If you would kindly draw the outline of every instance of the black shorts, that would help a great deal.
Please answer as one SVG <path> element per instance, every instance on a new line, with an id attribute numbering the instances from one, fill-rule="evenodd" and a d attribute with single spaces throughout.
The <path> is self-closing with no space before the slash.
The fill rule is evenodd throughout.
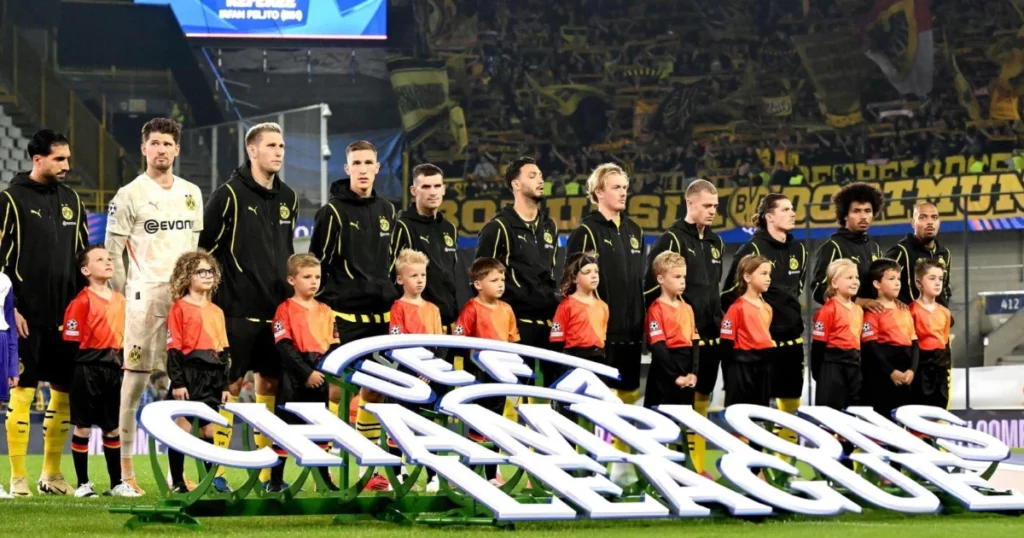
<path id="1" fill-rule="evenodd" d="M 943 409 L 949 409 L 949 391 L 951 380 L 951 373 L 949 368 L 944 365 L 921 363 L 915 375 L 911 388 L 912 395 L 911 400 L 912 404 L 937 407 Z"/>
<path id="2" fill-rule="evenodd" d="M 517 326 L 520 336 L 519 344 L 542 349 L 553 350 L 558 347 L 550 342 L 550 336 L 551 328 L 549 323 L 536 320 L 517 319 Z M 566 372 L 565 366 L 547 361 L 534 360 L 532 364 L 528 362 L 528 366 L 535 371 L 536 375 L 542 375 L 543 386 L 550 387 L 562 377 Z"/>
<path id="3" fill-rule="evenodd" d="M 696 393 L 706 395 L 711 395 L 718 380 L 719 367 L 721 362 L 721 348 L 717 338 L 713 340 L 702 340 L 696 343 L 699 345 L 699 353 L 697 369 L 697 381 L 694 389 Z"/>
<path id="4" fill-rule="evenodd" d="M 282 365 L 274 340 L 271 324 L 263 321 L 256 321 L 245 318 L 230 317 L 225 320 L 226 328 L 232 363 L 229 377 L 234 381 L 241 379 L 251 370 L 265 377 L 276 379 L 280 378 Z"/>
<path id="5" fill-rule="evenodd" d="M 636 391 L 640 389 L 642 345 L 640 342 L 627 342 L 623 343 L 607 343 L 605 351 L 606 363 L 619 371 L 620 378 L 618 380 L 610 379 L 606 380 L 606 384 L 612 389 L 624 391 Z"/>
<path id="6" fill-rule="evenodd" d="M 769 358 L 772 377 L 771 388 L 771 396 L 775 398 L 786 399 L 801 398 L 803 394 L 804 382 L 804 362 L 805 352 L 801 339 L 800 343 L 774 348 L 766 352 Z"/>
<path id="7" fill-rule="evenodd" d="M 277 405 L 274 414 L 289 424 L 307 424 L 307 422 L 291 412 L 283 409 L 283 405 L 290 402 L 307 403 L 317 403 L 328 404 L 329 384 L 326 380 L 319 387 L 311 388 L 305 386 L 306 379 L 300 380 L 291 379 L 289 372 L 285 372 L 279 385 Z"/>
<path id="8" fill-rule="evenodd" d="M 860 363 L 829 361 L 823 361 L 817 380 L 814 405 L 830 407 L 841 410 L 851 406 L 860 405 L 861 401 L 862 375 Z"/>
<path id="9" fill-rule="evenodd" d="M 51 385 L 70 390 L 75 367 L 75 359 L 79 343 L 64 341 L 62 332 L 56 327 L 30 326 L 28 338 L 23 339 L 19 338 L 19 378 L 18 387 L 35 389 L 40 381 L 49 381 Z"/>
<path id="10" fill-rule="evenodd" d="M 120 397 L 123 374 L 122 368 L 114 363 L 76 363 L 74 376 L 70 390 L 70 421 L 73 426 L 87 428 L 97 426 L 104 432 L 117 431 L 119 420 Z"/>
<path id="11" fill-rule="evenodd" d="M 692 405 L 694 401 L 694 391 L 692 387 L 682 388 L 676 385 L 676 379 L 685 372 L 692 371 L 693 364 L 692 357 L 692 348 L 684 347 L 669 350 L 670 365 L 661 360 L 652 359 L 648 374 L 644 397 L 644 407 L 651 408 L 658 405 Z"/>
<path id="12" fill-rule="evenodd" d="M 723 362 L 723 372 L 725 387 L 725 407 L 737 404 L 752 404 L 762 406 L 768 406 L 771 395 L 771 365 L 766 354 L 757 359 L 737 358 L 735 354 L 750 355 L 748 352 L 733 352 L 734 356 Z"/>
<path id="13" fill-rule="evenodd" d="M 182 372 L 189 395 L 189 400 L 205 403 L 213 409 L 219 411 L 222 400 L 222 394 L 227 388 L 229 382 L 227 374 L 222 366 L 216 365 L 198 365 L 193 362 L 185 364 Z"/>

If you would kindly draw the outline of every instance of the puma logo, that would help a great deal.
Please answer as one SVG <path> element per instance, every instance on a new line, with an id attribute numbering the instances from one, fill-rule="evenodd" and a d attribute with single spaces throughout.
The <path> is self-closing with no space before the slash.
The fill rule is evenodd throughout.
<path id="1" fill-rule="evenodd" d="M 42 218 L 41 211 L 42 210 L 29 210 L 30 213 L 35 215 L 40 218 Z"/>
<path id="2" fill-rule="evenodd" d="M 247 209 L 252 212 L 253 212 L 253 214 L 258 216 L 257 210 L 255 207 L 251 206 L 247 206 Z"/>
<path id="3" fill-rule="evenodd" d="M 360 229 L 359 227 L 359 223 L 355 221 L 351 221 L 350 224 L 352 227 L 358 230 Z"/>
<path id="4" fill-rule="evenodd" d="M 517 235 L 518 238 L 524 241 L 527 241 L 527 238 L 523 235 Z"/>
<path id="5" fill-rule="evenodd" d="M 604 242 L 611 246 L 615 246 L 614 245 L 611 240 L 607 239 L 603 239 Z"/>
<path id="6" fill-rule="evenodd" d="M 419 236 L 420 240 L 424 242 L 425 243 L 429 244 L 429 237 Z"/>
<path id="7" fill-rule="evenodd" d="M 857 256 L 849 256 L 849 258 L 858 264 L 860 263 L 859 257 Z"/>
<path id="8" fill-rule="evenodd" d="M 691 254 L 696 255 L 695 251 L 693 249 L 687 248 L 687 249 Z"/>

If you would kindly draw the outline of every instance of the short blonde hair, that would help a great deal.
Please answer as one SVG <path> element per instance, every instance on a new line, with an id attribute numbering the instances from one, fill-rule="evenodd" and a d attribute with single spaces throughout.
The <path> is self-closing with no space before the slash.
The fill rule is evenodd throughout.
<path id="1" fill-rule="evenodd" d="M 429 264 L 429 259 L 424 253 L 411 249 L 403 249 L 396 258 L 395 263 L 396 273 L 401 274 L 404 268 L 410 265 L 423 265 L 425 266 Z"/>
<path id="2" fill-rule="evenodd" d="M 604 163 L 595 168 L 588 178 L 586 184 L 588 194 L 592 202 L 597 203 L 596 192 L 604 188 L 608 175 L 619 174 L 629 182 L 629 178 L 625 171 L 618 165 L 614 163 Z"/>
<path id="3" fill-rule="evenodd" d="M 826 300 L 835 295 L 834 288 L 832 284 L 845 270 L 850 269 L 859 274 L 857 265 L 850 259 L 843 258 L 834 261 L 829 264 L 826 271 L 826 288 L 824 294 Z"/>
<path id="4" fill-rule="evenodd" d="M 713 183 L 705 179 L 697 179 L 688 186 L 685 193 L 685 198 L 690 198 L 698 194 L 705 193 L 709 193 L 716 196 L 718 193 L 717 189 Z"/>
<path id="5" fill-rule="evenodd" d="M 652 262 L 652 272 L 655 277 L 665 274 L 668 270 L 676 268 L 684 268 L 687 266 L 685 258 L 678 253 L 671 251 L 666 251 L 657 255 Z"/>
<path id="6" fill-rule="evenodd" d="M 284 134 L 279 124 L 272 122 L 266 122 L 255 125 L 248 130 L 245 136 L 245 145 L 248 146 L 258 143 L 259 137 L 264 133 L 270 132 L 280 134 Z"/>
<path id="7" fill-rule="evenodd" d="M 287 270 L 288 276 L 295 276 L 303 269 L 315 267 L 320 267 L 321 263 L 314 255 L 307 253 L 300 253 L 289 256 L 287 263 Z"/>

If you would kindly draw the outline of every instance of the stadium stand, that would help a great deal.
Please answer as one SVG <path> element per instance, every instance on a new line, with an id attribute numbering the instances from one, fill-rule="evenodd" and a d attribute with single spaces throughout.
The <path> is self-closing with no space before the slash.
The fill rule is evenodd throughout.
<path id="1" fill-rule="evenodd" d="M 28 139 L 23 136 L 21 129 L 14 125 L 12 118 L 5 113 L 3 107 L 0 105 L 0 188 L 5 188 L 13 178 L 16 173 L 24 171 L 31 167 L 26 152 L 28 143 Z"/>
<path id="2" fill-rule="evenodd" d="M 672 176 L 713 178 L 723 185 L 799 184 L 805 182 L 853 180 L 854 172 L 808 177 L 799 166 L 902 161 L 907 177 L 943 171 L 944 160 L 956 154 L 989 170 L 1010 167 L 1002 162 L 989 162 L 991 153 L 1009 152 L 1018 147 L 1019 123 L 993 112 L 992 100 L 1000 63 L 992 48 L 1004 47 L 1019 31 L 1019 17 L 1009 2 L 986 3 L 984 10 L 959 0 L 932 2 L 934 86 L 924 97 L 900 93 L 863 52 L 863 44 L 888 39 L 870 32 L 871 2 L 810 2 L 806 14 L 798 2 L 688 2 L 603 0 L 566 6 L 535 0 L 495 4 L 452 0 L 436 3 L 440 29 L 431 33 L 431 50 L 447 62 L 451 80 L 451 97 L 464 107 L 470 145 L 462 152 L 442 133 L 411 149 L 415 161 L 443 162 L 447 177 L 466 179 L 465 193 L 502 192 L 490 181 L 500 175 L 502 163 L 521 153 L 534 154 L 555 184 L 554 192 L 576 192 L 579 177 L 601 162 L 615 161 L 642 178 L 635 186 L 641 191 L 675 190 L 681 183 Z"/>

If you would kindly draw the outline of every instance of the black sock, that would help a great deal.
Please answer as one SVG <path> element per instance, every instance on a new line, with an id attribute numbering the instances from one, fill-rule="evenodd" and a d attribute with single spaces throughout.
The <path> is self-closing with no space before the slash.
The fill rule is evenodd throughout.
<path id="1" fill-rule="evenodd" d="M 437 473 L 432 469 L 429 467 L 425 467 L 427 479 L 428 483 L 429 482 L 435 477 Z"/>
<path id="2" fill-rule="evenodd" d="M 121 483 L 121 473 L 120 460 L 121 456 L 120 449 L 120 440 L 115 431 L 115 437 L 104 437 L 104 456 L 108 474 L 110 478 L 110 487 L 113 488 Z"/>
<path id="3" fill-rule="evenodd" d="M 209 473 L 213 467 L 213 463 L 208 461 L 203 462 L 207 472 Z M 205 441 L 211 445 L 214 445 L 214 440 L 211 438 L 201 438 Z"/>
<path id="4" fill-rule="evenodd" d="M 497 476 L 498 469 L 497 465 L 485 465 L 485 476 L 487 480 L 497 479 Z"/>
<path id="5" fill-rule="evenodd" d="M 278 446 L 274 445 L 274 449 L 278 454 L 279 464 L 271 468 L 271 483 L 283 483 L 283 479 L 286 461 L 287 461 L 287 457 L 283 455 L 283 451 Z"/>
<path id="6" fill-rule="evenodd" d="M 88 450 L 89 438 L 72 435 L 72 451 L 74 466 L 78 482 L 78 486 L 81 486 L 89 481 L 88 474 Z"/>
<path id="7" fill-rule="evenodd" d="M 172 483 L 175 485 L 184 484 L 184 455 L 178 451 L 168 448 L 168 457 Z"/>

